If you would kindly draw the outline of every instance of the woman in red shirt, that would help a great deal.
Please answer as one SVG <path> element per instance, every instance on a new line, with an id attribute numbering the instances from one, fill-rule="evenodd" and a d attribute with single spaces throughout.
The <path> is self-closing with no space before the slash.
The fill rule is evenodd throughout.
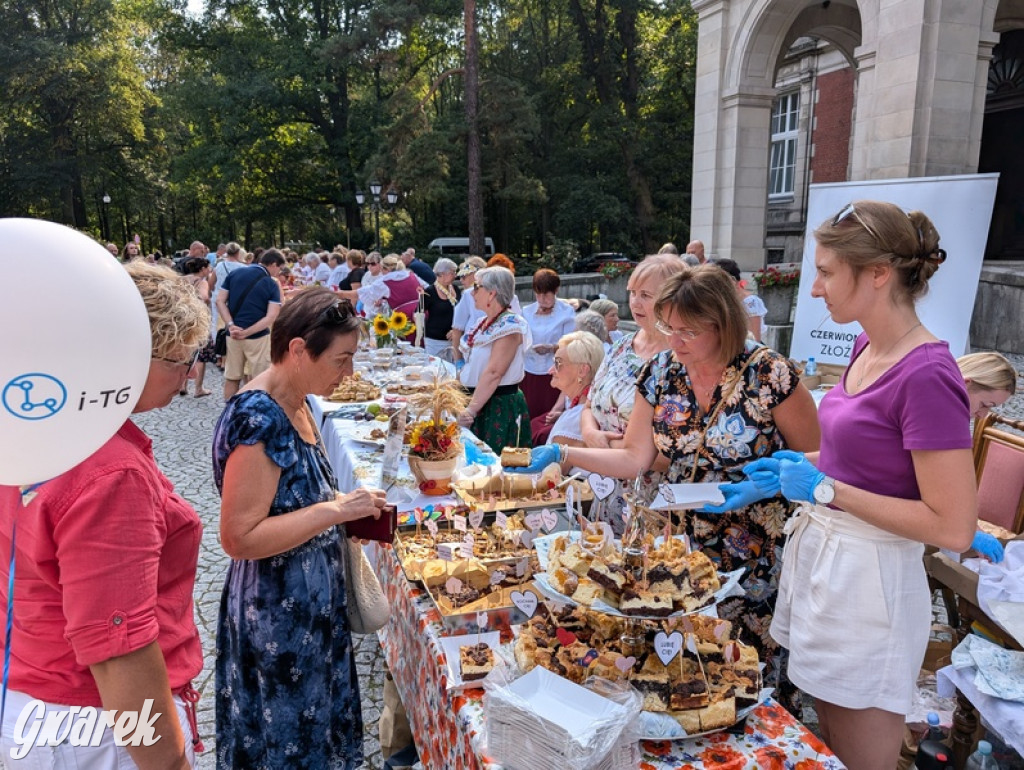
<path id="1" fill-rule="evenodd" d="M 94 454 L 70 470 L 43 484 L 17 520 L 17 547 L 9 683 L 0 750 L 5 761 L 27 753 L 17 766 L 103 768 L 131 766 L 177 770 L 193 767 L 195 731 L 193 678 L 202 671 L 202 643 L 193 618 L 193 591 L 202 527 L 198 515 L 155 464 L 150 440 L 130 419 Z M 139 289 L 149 315 L 153 341 L 149 373 L 134 413 L 166 407 L 192 375 L 198 351 L 209 337 L 210 312 L 188 283 L 170 269 L 136 261 L 124 266 Z M 128 738 L 148 733 L 139 745 L 115 746 L 113 733 L 91 709 L 140 714 L 138 730 L 128 729 Z M 0 487 L 0 511 L 13 512 L 21 507 L 16 487 Z M 15 517 L 8 514 L 0 527 L 0 553 L 9 554 Z M 7 613 L 8 559 L 0 567 L 0 612 Z M 57 745 L 49 745 L 44 725 L 60 718 Z M 130 716 L 114 723 L 127 726 Z"/>

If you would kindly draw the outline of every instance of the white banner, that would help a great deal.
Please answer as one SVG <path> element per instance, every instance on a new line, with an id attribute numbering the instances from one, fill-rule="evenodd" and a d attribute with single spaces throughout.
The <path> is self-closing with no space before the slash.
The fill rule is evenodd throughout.
<path id="1" fill-rule="evenodd" d="M 993 206 L 998 174 L 982 174 L 810 185 L 805 243 L 790 357 L 802 361 L 812 356 L 819 362 L 846 365 L 855 340 L 862 330 L 858 323 L 838 324 L 833 322 L 822 299 L 810 296 L 815 275 L 813 230 L 853 200 L 882 200 L 901 206 L 905 211 L 922 210 L 933 221 L 940 235 L 940 244 L 949 256 L 930 280 L 928 293 L 917 305 L 918 314 L 926 327 L 939 338 L 948 341 L 953 355 L 958 357 L 967 351 L 969 329 Z"/>

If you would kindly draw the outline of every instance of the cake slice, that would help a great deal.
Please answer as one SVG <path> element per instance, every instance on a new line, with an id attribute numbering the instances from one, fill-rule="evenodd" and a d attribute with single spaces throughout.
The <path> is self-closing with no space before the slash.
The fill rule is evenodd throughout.
<path id="1" fill-rule="evenodd" d="M 594 559 L 591 563 L 586 577 L 599 584 L 608 591 L 616 595 L 621 594 L 627 583 L 628 577 L 626 570 L 621 566 L 607 563 L 599 559 Z"/>
<path id="2" fill-rule="evenodd" d="M 623 591 L 619 604 L 620 611 L 626 615 L 648 617 L 662 617 L 673 613 L 673 603 L 665 596 L 656 594 L 649 590 L 634 586 Z"/>
<path id="3" fill-rule="evenodd" d="M 665 712 L 669 710 L 670 688 L 668 670 L 654 654 L 648 656 L 639 672 L 634 672 L 630 678 L 630 683 L 643 695 L 643 710 L 655 712 Z"/>
<path id="4" fill-rule="evenodd" d="M 494 654 L 492 649 L 486 644 L 482 642 L 477 644 L 465 646 L 460 646 L 459 651 L 462 679 L 467 682 L 484 678 L 494 667 Z"/>
<path id="5" fill-rule="evenodd" d="M 670 709 L 675 710 L 684 710 L 703 707 L 709 704 L 709 691 L 706 679 L 697 661 L 691 658 L 683 657 L 681 663 L 673 661 L 668 670 L 671 677 L 670 692 Z"/>
<path id="6" fill-rule="evenodd" d="M 559 564 L 571 570 L 581 577 L 585 577 L 587 574 L 593 561 L 593 556 L 582 548 L 578 543 L 571 543 L 566 547 L 564 552 L 560 555 Z"/>
<path id="7" fill-rule="evenodd" d="M 586 606 L 590 606 L 595 600 L 601 598 L 604 594 L 604 590 L 598 583 L 586 578 L 579 578 L 576 591 L 572 595 L 573 601 Z"/>
<path id="8" fill-rule="evenodd" d="M 526 467 L 530 465 L 531 461 L 531 453 L 529 448 L 520 448 L 506 447 L 502 449 L 500 457 L 502 467 Z"/>

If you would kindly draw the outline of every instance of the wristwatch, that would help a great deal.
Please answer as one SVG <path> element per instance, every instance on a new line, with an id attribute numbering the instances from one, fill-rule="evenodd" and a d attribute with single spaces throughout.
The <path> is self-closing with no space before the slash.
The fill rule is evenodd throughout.
<path id="1" fill-rule="evenodd" d="M 824 478 L 817 484 L 813 490 L 813 494 L 814 502 L 821 505 L 828 505 L 834 500 L 835 494 L 835 479 L 824 475 Z"/>

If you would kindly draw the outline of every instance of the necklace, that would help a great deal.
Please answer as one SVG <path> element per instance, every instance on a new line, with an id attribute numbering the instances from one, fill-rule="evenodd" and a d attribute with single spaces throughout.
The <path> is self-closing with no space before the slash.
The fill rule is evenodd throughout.
<path id="1" fill-rule="evenodd" d="M 447 300 L 452 306 L 455 306 L 457 301 L 454 291 L 447 289 L 439 282 L 435 282 L 434 285 L 440 298 Z"/>
<path id="2" fill-rule="evenodd" d="M 578 405 L 586 398 L 590 390 L 591 385 L 586 385 L 581 392 L 571 399 L 569 407 L 570 408 L 576 407 Z"/>
<path id="3" fill-rule="evenodd" d="M 920 321 L 911 327 L 902 335 L 870 364 L 865 363 L 863 371 L 856 381 L 855 386 L 859 392 L 861 384 L 879 361 L 883 360 L 894 351 L 897 346 L 917 328 L 923 325 Z"/>
<path id="4" fill-rule="evenodd" d="M 494 318 L 486 321 L 473 330 L 466 338 L 466 344 L 467 348 L 472 349 L 475 339 L 482 333 L 491 327 L 506 311 L 506 309 L 502 309 Z"/>

